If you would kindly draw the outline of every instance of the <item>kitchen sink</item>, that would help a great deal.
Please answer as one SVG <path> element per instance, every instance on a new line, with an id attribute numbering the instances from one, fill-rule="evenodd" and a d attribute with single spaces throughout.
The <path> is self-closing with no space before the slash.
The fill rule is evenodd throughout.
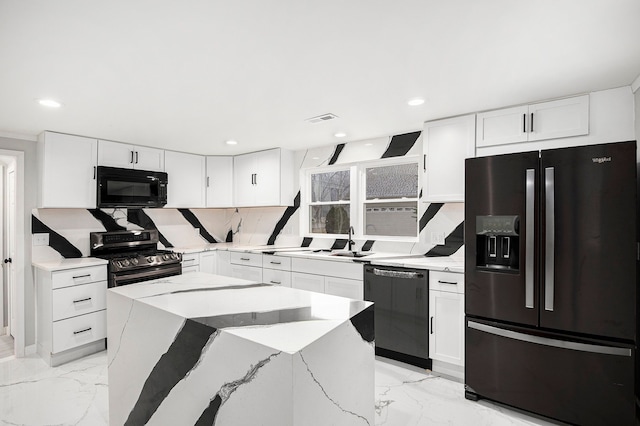
<path id="1" fill-rule="evenodd" d="M 348 251 L 344 252 L 340 251 L 342 252 L 333 252 L 329 254 L 332 256 L 337 256 L 348 257 L 359 258 L 367 256 L 373 254 L 373 253 L 352 252 Z"/>

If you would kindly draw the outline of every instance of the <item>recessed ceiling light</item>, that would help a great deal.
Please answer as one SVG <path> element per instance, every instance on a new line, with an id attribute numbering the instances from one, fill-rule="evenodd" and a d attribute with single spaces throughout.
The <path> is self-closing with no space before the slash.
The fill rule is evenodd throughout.
<path id="1" fill-rule="evenodd" d="M 342 138 L 346 136 L 346 133 L 342 132 L 338 132 L 333 135 L 337 138 Z"/>
<path id="2" fill-rule="evenodd" d="M 228 145 L 237 145 L 237 141 L 233 140 L 227 140 L 225 143 Z"/>
<path id="3" fill-rule="evenodd" d="M 410 100 L 406 103 L 410 106 L 418 106 L 424 104 L 425 100 L 420 98 L 415 98 Z"/>
<path id="4" fill-rule="evenodd" d="M 59 108 L 63 105 L 59 102 L 51 99 L 38 99 L 38 102 L 40 105 L 52 108 Z"/>

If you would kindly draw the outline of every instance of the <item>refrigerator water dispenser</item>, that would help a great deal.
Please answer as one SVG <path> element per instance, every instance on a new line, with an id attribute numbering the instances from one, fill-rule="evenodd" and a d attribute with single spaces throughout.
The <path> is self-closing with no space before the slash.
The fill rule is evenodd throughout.
<path id="1" fill-rule="evenodd" d="M 476 266 L 481 269 L 497 270 L 507 272 L 519 272 L 519 216 L 476 216 L 477 257 Z"/>

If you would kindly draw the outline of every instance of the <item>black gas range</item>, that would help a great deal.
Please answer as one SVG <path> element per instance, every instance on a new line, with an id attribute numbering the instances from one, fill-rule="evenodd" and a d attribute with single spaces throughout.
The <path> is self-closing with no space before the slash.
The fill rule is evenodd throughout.
<path id="1" fill-rule="evenodd" d="M 142 230 L 140 231 L 120 231 L 94 232 L 90 233 L 91 256 L 108 260 L 108 287 L 115 287 L 170 276 L 182 274 L 182 255 L 168 250 L 160 250 L 156 248 L 159 240 L 158 230 Z"/>

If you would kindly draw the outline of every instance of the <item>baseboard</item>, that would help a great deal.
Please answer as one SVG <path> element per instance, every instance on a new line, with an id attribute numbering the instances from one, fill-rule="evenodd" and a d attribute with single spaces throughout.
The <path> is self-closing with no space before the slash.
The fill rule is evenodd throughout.
<path id="1" fill-rule="evenodd" d="M 25 356 L 27 356 L 32 355 L 37 353 L 37 346 L 36 344 L 32 344 L 34 345 L 25 346 Z"/>

